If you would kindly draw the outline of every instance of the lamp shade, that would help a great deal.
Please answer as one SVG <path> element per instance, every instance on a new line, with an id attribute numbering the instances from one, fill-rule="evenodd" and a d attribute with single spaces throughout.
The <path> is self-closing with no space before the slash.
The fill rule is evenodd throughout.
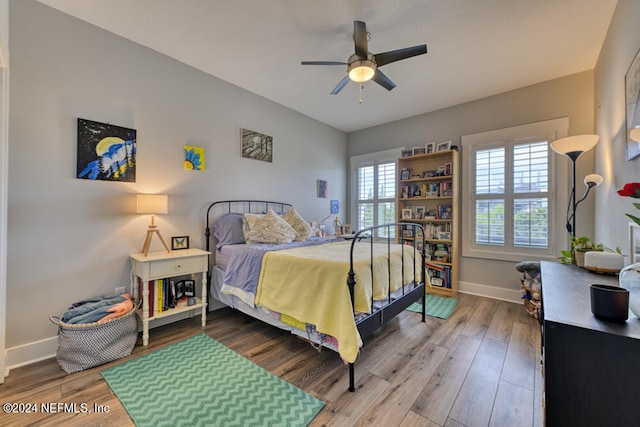
<path id="1" fill-rule="evenodd" d="M 168 214 L 168 195 L 163 195 L 141 194 L 137 196 L 137 213 L 142 214 Z"/>
<path id="2" fill-rule="evenodd" d="M 597 135 L 591 135 L 587 134 L 585 135 L 576 135 L 563 138 L 556 140 L 551 143 L 551 147 L 556 153 L 563 154 L 571 158 L 572 157 L 577 158 L 580 154 L 593 148 L 598 142 L 600 137 Z"/>
<path id="3" fill-rule="evenodd" d="M 587 187 L 596 187 L 603 183 L 603 177 L 597 174 L 590 174 L 586 176 L 585 175 L 584 182 Z"/>

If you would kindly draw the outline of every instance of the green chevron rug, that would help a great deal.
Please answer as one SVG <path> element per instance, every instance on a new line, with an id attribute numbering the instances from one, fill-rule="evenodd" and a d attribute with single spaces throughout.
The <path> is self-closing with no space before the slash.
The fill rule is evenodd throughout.
<path id="1" fill-rule="evenodd" d="M 307 426 L 322 408 L 325 403 L 304 392 L 239 355 L 205 334 L 201 334 L 102 371 L 102 375 L 138 427 L 180 426 Z"/>
<path id="2" fill-rule="evenodd" d="M 430 316 L 446 319 L 450 316 L 456 307 L 458 302 L 457 299 L 441 297 L 433 295 L 426 295 L 426 314 Z M 420 302 L 414 302 L 407 310 L 422 313 L 422 307 Z"/>

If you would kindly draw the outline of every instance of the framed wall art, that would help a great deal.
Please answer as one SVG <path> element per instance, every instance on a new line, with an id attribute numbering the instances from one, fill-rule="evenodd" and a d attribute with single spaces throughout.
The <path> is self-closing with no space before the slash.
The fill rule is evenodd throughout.
<path id="1" fill-rule="evenodd" d="M 261 133 L 246 129 L 242 129 L 241 132 L 241 157 L 269 162 L 273 161 L 273 137 Z"/>
<path id="2" fill-rule="evenodd" d="M 81 179 L 132 182 L 136 182 L 136 149 L 137 145 L 136 130 L 99 122 L 78 118 L 77 123 L 77 178 Z"/>
<path id="3" fill-rule="evenodd" d="M 339 212 L 339 201 L 337 200 L 331 200 L 331 214 L 338 214 Z"/>
<path id="4" fill-rule="evenodd" d="M 184 162 L 184 166 L 185 170 L 201 171 L 205 170 L 205 163 L 204 148 L 185 145 L 184 148 L 184 153 L 185 157 Z"/>
<path id="5" fill-rule="evenodd" d="M 326 180 L 317 180 L 317 186 L 316 184 L 317 190 L 317 197 L 320 198 L 327 198 L 328 196 L 328 184 Z"/>
<path id="6" fill-rule="evenodd" d="M 625 76 L 625 95 L 626 117 L 626 159 L 630 160 L 640 155 L 640 50 L 638 50 Z"/>

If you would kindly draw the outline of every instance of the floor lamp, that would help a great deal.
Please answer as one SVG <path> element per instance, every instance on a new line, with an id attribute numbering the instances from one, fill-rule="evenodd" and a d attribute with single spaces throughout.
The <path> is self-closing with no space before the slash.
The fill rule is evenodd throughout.
<path id="1" fill-rule="evenodd" d="M 602 182 L 602 177 L 600 177 L 599 183 L 595 184 L 595 181 L 590 181 L 594 185 L 589 185 L 585 179 L 587 190 L 583 198 L 578 201 L 576 198 L 576 161 L 581 154 L 593 148 L 599 140 L 599 135 L 577 135 L 563 138 L 556 140 L 551 143 L 552 150 L 560 154 L 567 156 L 572 162 L 572 186 L 568 210 L 571 214 L 568 213 L 566 227 L 571 237 L 575 238 L 576 220 L 576 211 L 578 204 L 586 198 L 591 188 L 598 185 Z"/>
<path id="2" fill-rule="evenodd" d="M 146 257 L 148 253 L 153 235 L 156 234 L 161 241 L 167 251 L 170 252 L 170 249 L 160 233 L 154 219 L 156 214 L 168 214 L 168 195 L 160 195 L 142 194 L 137 196 L 137 213 L 142 214 L 151 214 L 151 223 L 148 228 L 145 240 L 141 251 Z"/>

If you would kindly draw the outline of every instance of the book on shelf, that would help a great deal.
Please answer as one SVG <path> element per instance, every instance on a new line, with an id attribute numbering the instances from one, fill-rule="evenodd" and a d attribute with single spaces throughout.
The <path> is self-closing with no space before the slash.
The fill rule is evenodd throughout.
<path id="1" fill-rule="evenodd" d="M 162 279 L 159 279 L 155 281 L 156 293 L 157 314 L 158 314 L 162 313 L 163 309 L 163 300 L 162 283 Z"/>

